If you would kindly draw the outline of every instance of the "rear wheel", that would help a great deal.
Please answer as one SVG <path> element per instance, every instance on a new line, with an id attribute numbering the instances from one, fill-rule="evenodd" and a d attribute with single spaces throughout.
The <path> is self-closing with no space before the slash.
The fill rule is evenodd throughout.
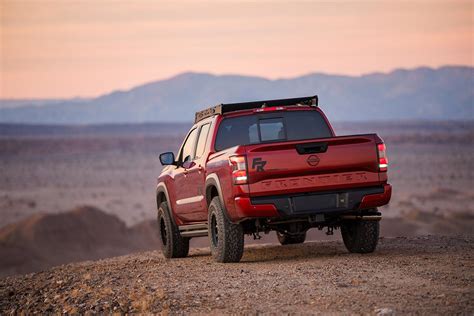
<path id="1" fill-rule="evenodd" d="M 281 245 L 296 244 L 304 243 L 304 242 L 306 238 L 306 232 L 302 233 L 303 234 L 293 235 L 285 234 L 277 232 L 277 237 Z"/>
<path id="2" fill-rule="evenodd" d="M 357 220 L 351 221 L 346 221 L 341 224 L 341 232 L 344 243 L 349 252 L 356 253 L 369 253 L 373 252 L 376 248 L 378 242 L 379 234 L 379 221 Z"/>
<path id="3" fill-rule="evenodd" d="M 158 226 L 159 238 L 163 255 L 167 258 L 178 258 L 187 257 L 189 250 L 189 238 L 182 237 L 179 232 L 178 227 L 174 223 L 170 215 L 170 214 L 167 202 L 161 202 L 158 212 Z"/>
<path id="4" fill-rule="evenodd" d="M 208 233 L 210 241 L 210 247 L 213 258 L 218 262 L 239 262 L 243 254 L 244 244 L 244 235 L 242 225 L 238 224 L 234 224 L 228 220 L 218 197 L 214 197 L 210 203 L 208 217 Z"/>

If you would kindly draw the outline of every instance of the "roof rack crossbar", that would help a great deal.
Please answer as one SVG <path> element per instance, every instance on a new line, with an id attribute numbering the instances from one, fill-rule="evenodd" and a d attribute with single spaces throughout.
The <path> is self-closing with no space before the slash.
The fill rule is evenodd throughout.
<path id="1" fill-rule="evenodd" d="M 231 112 L 243 110 L 255 109 L 265 107 L 290 106 L 298 105 L 305 106 L 318 106 L 318 95 L 313 96 L 296 98 L 257 101 L 238 103 L 220 104 L 195 113 L 195 123 L 196 123 L 208 117 L 215 115 Z"/>

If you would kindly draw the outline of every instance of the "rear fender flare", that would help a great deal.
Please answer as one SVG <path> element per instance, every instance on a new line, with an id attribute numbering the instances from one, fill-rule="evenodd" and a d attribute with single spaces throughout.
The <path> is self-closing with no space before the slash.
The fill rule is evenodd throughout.
<path id="1" fill-rule="evenodd" d="M 205 182 L 205 190 L 206 202 L 210 203 L 211 202 L 207 200 L 207 192 L 209 187 L 212 186 L 216 187 L 218 194 L 219 199 L 222 206 L 224 210 L 224 214 L 229 221 L 233 222 L 230 218 L 227 211 L 226 206 L 222 192 L 222 187 L 221 189 L 220 181 L 216 173 L 212 173 L 212 174 L 207 175 Z"/>

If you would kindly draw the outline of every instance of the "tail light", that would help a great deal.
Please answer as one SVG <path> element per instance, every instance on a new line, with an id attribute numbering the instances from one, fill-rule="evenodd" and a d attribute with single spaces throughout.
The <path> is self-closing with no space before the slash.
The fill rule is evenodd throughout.
<path id="1" fill-rule="evenodd" d="M 384 143 L 379 143 L 381 144 L 377 144 L 378 154 L 379 166 L 379 170 L 382 171 L 387 171 L 388 167 L 388 159 L 386 153 L 386 147 Z"/>
<path id="2" fill-rule="evenodd" d="M 229 162 L 232 167 L 232 176 L 233 182 L 236 186 L 237 185 L 247 184 L 247 173 L 246 160 L 245 156 L 232 156 L 230 157 L 229 158 Z"/>

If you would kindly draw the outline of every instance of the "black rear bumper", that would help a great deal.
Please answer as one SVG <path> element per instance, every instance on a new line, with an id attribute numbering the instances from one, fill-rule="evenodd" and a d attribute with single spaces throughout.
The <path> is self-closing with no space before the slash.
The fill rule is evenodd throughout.
<path id="1" fill-rule="evenodd" d="M 384 188 L 382 186 L 378 187 L 360 188 L 355 189 L 331 191 L 327 192 L 316 192 L 301 194 L 283 195 L 273 196 L 257 197 L 251 198 L 252 205 L 273 204 L 281 215 L 281 216 L 288 217 L 306 215 L 335 213 L 352 211 L 358 208 L 364 196 L 368 195 L 384 193 Z"/>

